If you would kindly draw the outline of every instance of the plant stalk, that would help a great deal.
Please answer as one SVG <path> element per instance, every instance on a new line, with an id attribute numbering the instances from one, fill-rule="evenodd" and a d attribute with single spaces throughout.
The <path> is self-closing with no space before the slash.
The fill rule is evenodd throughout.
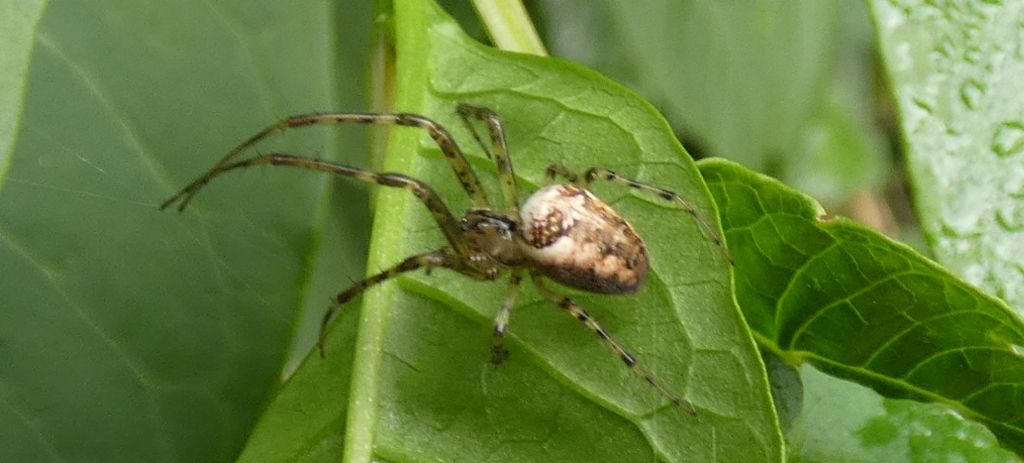
<path id="1" fill-rule="evenodd" d="M 547 56 L 547 52 L 521 0 L 473 0 L 474 7 L 482 21 L 492 41 L 499 49 L 542 56 Z"/>

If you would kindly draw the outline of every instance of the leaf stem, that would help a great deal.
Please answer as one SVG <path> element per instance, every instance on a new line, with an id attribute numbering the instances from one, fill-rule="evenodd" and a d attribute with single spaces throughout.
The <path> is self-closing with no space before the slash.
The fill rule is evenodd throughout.
<path id="1" fill-rule="evenodd" d="M 521 0 L 473 0 L 474 7 L 485 26 L 489 35 L 494 43 L 499 49 L 542 56 L 547 56 L 547 52 Z"/>

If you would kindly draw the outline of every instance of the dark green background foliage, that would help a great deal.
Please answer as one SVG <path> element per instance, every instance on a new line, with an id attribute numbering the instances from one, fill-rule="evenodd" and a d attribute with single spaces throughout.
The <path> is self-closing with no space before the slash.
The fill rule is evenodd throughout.
<path id="1" fill-rule="evenodd" d="M 256 9 L 248 2 L 49 2 L 25 44 L 31 50 L 17 132 L 0 201 L 0 390 L 0 461 L 110 461 L 224 461 L 234 459 L 276 383 L 294 330 L 296 309 L 308 295 L 309 272 L 328 202 L 322 176 L 252 174 L 235 177 L 231 188 L 212 188 L 186 214 L 160 213 L 155 206 L 216 157 L 255 129 L 287 114 L 341 105 L 338 89 L 352 89 L 339 77 L 363 68 L 334 58 L 332 10 L 324 5 L 265 4 Z M 362 275 L 360 201 L 353 201 L 344 212 L 353 218 L 341 231 L 356 243 L 345 265 L 351 277 Z M 277 147 L 331 157 L 331 139 L 315 132 L 284 139 Z M 327 294 L 314 297 L 319 311 Z M 362 105 L 358 98 L 349 98 L 347 106 Z M 331 279 L 346 281 L 341 271 Z"/>
<path id="2" fill-rule="evenodd" d="M 476 42 L 488 39 L 473 8 L 461 1 L 441 2 L 460 24 L 429 0 L 306 2 L 0 1 L 0 335 L 0 461 L 705 461 L 1017 461 L 1024 444 L 1019 388 L 1024 378 L 1024 326 L 1011 308 L 965 281 L 1019 306 L 1024 289 L 1020 221 L 1024 40 L 1019 3 L 975 0 L 940 6 L 921 0 L 704 2 L 685 0 L 526 2 L 551 52 L 589 65 L 636 90 L 655 105 L 588 68 L 559 59 L 504 53 Z M 452 112 L 462 100 L 493 107 L 504 117 L 520 186 L 525 193 L 541 186 L 545 166 L 556 161 L 578 171 L 597 165 L 680 192 L 722 230 L 737 261 L 732 269 L 687 214 L 650 196 L 600 184 L 593 189 L 634 223 L 651 248 L 651 281 L 634 296 L 599 296 L 567 290 L 674 391 L 699 407 L 697 418 L 677 410 L 620 364 L 594 336 L 526 285 L 512 317 L 509 361 L 497 368 L 487 362 L 491 322 L 506 284 L 473 282 L 443 270 L 403 277 L 369 292 L 333 321 L 326 360 L 310 354 L 326 299 L 357 278 L 444 242 L 422 205 L 406 193 L 288 169 L 266 168 L 225 176 L 211 184 L 181 215 L 156 206 L 242 139 L 286 115 L 317 111 L 391 108 L 428 115 L 451 128 L 498 205 L 495 169 Z M 260 143 L 256 152 L 280 151 L 406 173 L 430 182 L 457 213 L 468 205 L 440 151 L 420 130 L 301 128 Z M 822 218 L 823 208 L 808 196 L 754 171 L 769 173 L 833 207 L 843 208 L 897 180 L 893 148 L 905 151 L 927 248 L 950 272 L 910 249 L 847 219 Z M 676 137 L 694 154 L 733 159 L 693 162 Z M 913 240 L 914 225 L 901 224 L 898 234 Z"/>

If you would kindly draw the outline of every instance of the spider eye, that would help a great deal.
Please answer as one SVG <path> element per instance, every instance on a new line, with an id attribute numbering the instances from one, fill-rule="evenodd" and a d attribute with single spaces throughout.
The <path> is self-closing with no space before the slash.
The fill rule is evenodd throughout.
<path id="1" fill-rule="evenodd" d="M 468 212 L 465 216 L 460 219 L 460 224 L 463 230 L 485 233 L 494 233 L 499 235 L 505 239 L 511 239 L 517 228 L 516 222 L 511 218 L 506 215 L 492 211 L 483 209 L 476 209 Z"/>

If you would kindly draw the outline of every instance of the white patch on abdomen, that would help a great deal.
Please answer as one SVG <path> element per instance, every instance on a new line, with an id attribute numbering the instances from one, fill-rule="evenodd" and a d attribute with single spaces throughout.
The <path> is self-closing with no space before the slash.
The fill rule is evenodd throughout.
<path id="1" fill-rule="evenodd" d="M 586 190 L 571 184 L 546 186 L 530 196 L 521 208 L 523 228 L 520 233 L 526 244 L 524 251 L 546 275 L 564 284 L 594 292 L 613 293 L 633 291 L 643 283 L 647 272 L 647 254 L 643 243 L 631 225 L 606 204 Z"/>

